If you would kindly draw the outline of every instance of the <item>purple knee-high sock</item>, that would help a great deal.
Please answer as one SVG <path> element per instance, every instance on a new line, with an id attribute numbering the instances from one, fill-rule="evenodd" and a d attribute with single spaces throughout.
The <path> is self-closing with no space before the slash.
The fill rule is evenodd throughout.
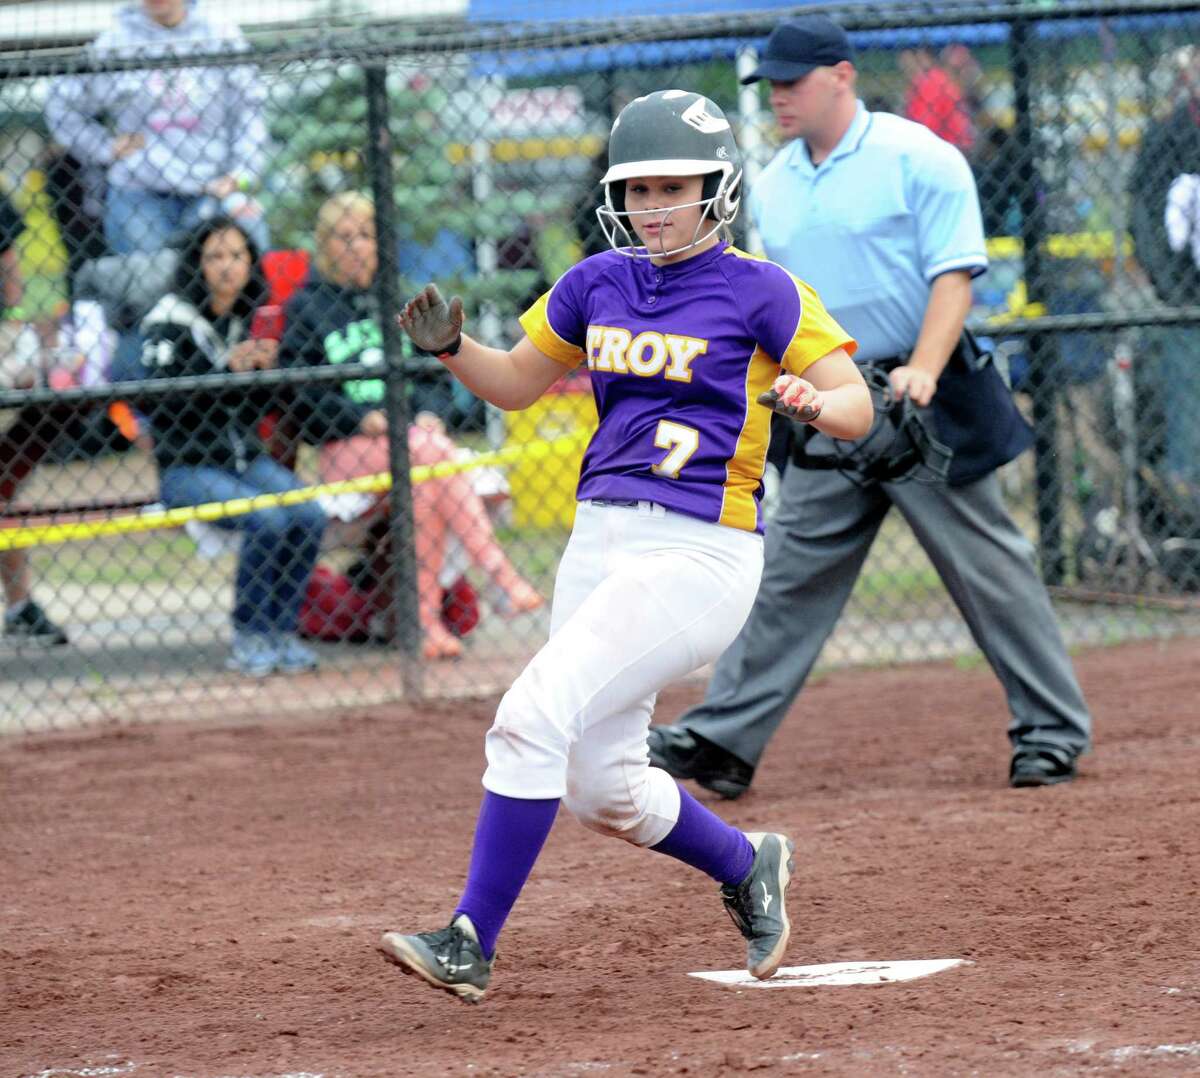
<path id="1" fill-rule="evenodd" d="M 679 860 L 704 872 L 722 884 L 736 885 L 746 878 L 752 866 L 754 850 L 745 834 L 722 820 L 680 787 L 681 806 L 677 823 L 668 835 L 651 849 Z"/>
<path id="2" fill-rule="evenodd" d="M 484 954 L 490 958 L 494 953 L 497 938 L 528 877 L 553 824 L 560 799 L 517 799 L 485 791 L 477 822 L 466 888 L 454 914 L 466 914 L 474 925 Z"/>

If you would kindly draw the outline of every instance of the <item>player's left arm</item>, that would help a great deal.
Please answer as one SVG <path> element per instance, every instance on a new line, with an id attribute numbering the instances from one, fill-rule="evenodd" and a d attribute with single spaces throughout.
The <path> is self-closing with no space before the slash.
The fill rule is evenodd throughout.
<path id="1" fill-rule="evenodd" d="M 874 419 L 874 410 L 870 393 L 860 371 L 846 350 L 839 347 L 808 365 L 801 376 L 785 373 L 777 378 L 771 391 L 776 401 L 760 400 L 786 415 L 807 423 L 831 437 L 847 440 L 862 439 L 869 431 Z"/>
<path id="2" fill-rule="evenodd" d="M 770 390 L 759 397 L 759 402 L 797 421 L 806 423 L 831 437 L 852 441 L 867 435 L 875 417 L 870 391 L 852 357 L 858 343 L 831 317 L 813 288 L 777 267 L 764 271 L 758 304 L 749 310 L 750 321 L 768 354 L 777 357 L 783 369 Z"/>

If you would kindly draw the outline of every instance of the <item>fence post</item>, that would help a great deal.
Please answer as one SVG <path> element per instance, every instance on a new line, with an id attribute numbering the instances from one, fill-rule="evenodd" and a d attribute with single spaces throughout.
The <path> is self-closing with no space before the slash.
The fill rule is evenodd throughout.
<path id="1" fill-rule="evenodd" d="M 770 161 L 772 153 L 763 136 L 763 126 L 771 118 L 763 114 L 758 82 L 740 87 L 738 94 L 738 108 L 742 124 L 740 139 L 744 168 L 741 192 L 751 190 L 766 164 Z M 735 60 L 736 73 L 739 80 L 750 75 L 758 64 L 758 49 L 751 44 L 738 47 Z M 745 219 L 746 250 L 760 254 L 763 249 L 759 232 L 747 211 Z"/>
<path id="2" fill-rule="evenodd" d="M 1062 541 L 1062 494 L 1057 455 L 1058 429 L 1057 343 L 1045 333 L 1030 334 L 1027 344 L 1030 364 L 1029 378 L 1034 434 L 1036 511 L 1038 526 L 1038 549 L 1043 577 L 1047 584 L 1060 585 L 1065 577 Z M 1029 302 L 1045 302 L 1047 279 L 1043 265 L 1044 216 L 1033 99 L 1033 81 L 1030 59 L 1032 21 L 1023 17 L 1013 20 L 1009 39 L 1010 61 L 1014 84 L 1015 136 L 1017 145 L 1024 275 Z"/>
<path id="3" fill-rule="evenodd" d="M 386 61 L 379 60 L 363 66 L 367 104 L 367 167 L 374 197 L 379 265 L 374 282 L 385 360 L 385 408 L 388 419 L 389 464 L 392 480 L 389 504 L 390 557 L 384 586 L 388 589 L 390 609 L 401 656 L 403 689 L 407 699 L 420 699 L 424 692 L 420 655 L 422 634 L 419 623 L 408 432 L 410 417 L 397 314 L 399 306 L 396 217 L 391 138 L 386 82 Z"/>

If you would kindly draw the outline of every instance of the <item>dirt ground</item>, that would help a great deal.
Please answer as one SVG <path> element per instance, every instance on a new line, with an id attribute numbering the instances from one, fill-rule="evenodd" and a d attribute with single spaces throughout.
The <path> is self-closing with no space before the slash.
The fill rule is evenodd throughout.
<path id="1" fill-rule="evenodd" d="M 563 814 L 505 933 L 488 1000 L 472 1008 L 401 975 L 374 951 L 381 930 L 440 927 L 461 890 L 480 787 L 483 737 L 494 701 L 233 724 L 167 724 L 0 740 L 0 1075 L 231 1078 L 299 1076 L 805 1074 L 1019 1075 L 1178 1074 L 1200 1071 L 1200 665 L 1196 640 L 1088 651 L 1076 661 L 1097 718 L 1097 747 L 1074 784 L 1042 790 L 1008 790 L 1003 700 L 987 668 L 940 665 L 834 673 L 811 685 L 768 753 L 752 793 L 717 810 L 744 829 L 786 829 L 797 841 L 798 874 L 789 896 L 794 930 L 786 964 L 962 957 L 972 964 L 911 983 L 745 991 L 687 977 L 687 972 L 738 968 L 745 951 L 708 881 L 678 863 L 591 834 Z M 664 693 L 657 718 L 667 722 L 701 692 L 694 684 Z"/>

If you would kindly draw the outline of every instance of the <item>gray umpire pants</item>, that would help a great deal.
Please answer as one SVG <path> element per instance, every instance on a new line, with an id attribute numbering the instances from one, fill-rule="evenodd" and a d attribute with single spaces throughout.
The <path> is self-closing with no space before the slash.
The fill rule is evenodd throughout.
<path id="1" fill-rule="evenodd" d="M 754 767 L 802 687 L 844 607 L 890 506 L 898 507 L 939 574 L 1004 689 L 1011 716 L 1008 732 L 1012 746 L 1048 746 L 1078 754 L 1090 748 L 1091 720 L 1046 591 L 1037 572 L 1033 547 L 1008 514 L 995 474 L 965 486 L 914 482 L 858 486 L 836 471 L 805 470 L 792 466 L 785 469 L 778 508 L 766 531 L 764 571 L 755 604 L 740 634 L 718 660 L 704 702 L 684 714 L 677 723 Z"/>

